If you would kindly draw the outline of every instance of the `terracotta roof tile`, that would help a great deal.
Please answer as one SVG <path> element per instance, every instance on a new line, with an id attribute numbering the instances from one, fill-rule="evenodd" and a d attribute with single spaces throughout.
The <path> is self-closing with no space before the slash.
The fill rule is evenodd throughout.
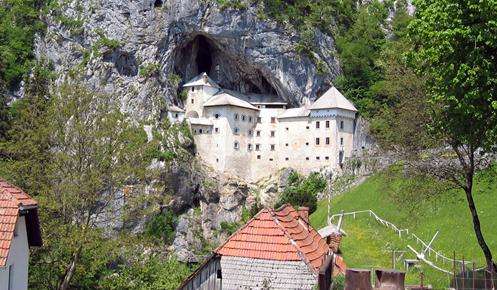
<path id="1" fill-rule="evenodd" d="M 219 255 L 271 260 L 288 261 L 302 261 L 306 262 L 312 271 L 317 272 L 323 263 L 325 257 L 329 252 L 329 247 L 324 239 L 305 221 L 301 218 L 296 210 L 290 205 L 287 205 L 276 211 L 269 209 L 263 209 L 251 220 L 234 234 L 221 246 L 214 251 Z"/>
<path id="2" fill-rule="evenodd" d="M 12 185 L 1 179 L 0 180 L 0 267 L 5 266 L 14 234 L 15 228 L 19 214 L 19 206 L 36 206 L 37 202 L 20 189 Z"/>

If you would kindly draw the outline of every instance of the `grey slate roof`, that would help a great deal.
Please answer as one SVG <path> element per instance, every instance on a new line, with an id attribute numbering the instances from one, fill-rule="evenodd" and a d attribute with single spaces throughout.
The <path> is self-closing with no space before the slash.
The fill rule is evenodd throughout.
<path id="1" fill-rule="evenodd" d="M 195 77 L 182 86 L 184 87 L 201 86 L 208 86 L 216 88 L 220 88 L 218 84 L 214 81 L 213 81 L 205 72 Z"/>
<path id="2" fill-rule="evenodd" d="M 221 266 L 223 278 L 223 289 L 261 289 L 265 286 L 269 286 L 270 289 L 312 289 L 317 282 L 317 276 L 311 272 L 308 266 L 302 261 L 283 261 L 247 258 L 241 257 L 221 256 Z"/>
<path id="3" fill-rule="evenodd" d="M 282 114 L 278 116 L 279 119 L 288 118 L 305 117 L 309 116 L 310 112 L 310 111 L 308 108 L 304 107 L 300 107 L 298 108 L 293 108 L 285 110 Z"/>
<path id="4" fill-rule="evenodd" d="M 255 110 L 260 110 L 251 104 L 247 102 L 232 95 L 225 91 L 223 91 L 213 96 L 205 102 L 203 106 L 205 107 L 218 106 L 223 106 L 228 105 L 245 108 Z"/>
<path id="5" fill-rule="evenodd" d="M 336 108 L 353 111 L 357 111 L 354 105 L 347 99 L 333 86 L 312 104 L 310 108 L 311 110 L 320 109 L 327 109 Z"/>
<path id="6" fill-rule="evenodd" d="M 213 125 L 212 121 L 206 118 L 205 118 L 199 117 L 201 118 L 189 118 L 189 120 L 190 124 L 195 125 L 211 126 Z"/>

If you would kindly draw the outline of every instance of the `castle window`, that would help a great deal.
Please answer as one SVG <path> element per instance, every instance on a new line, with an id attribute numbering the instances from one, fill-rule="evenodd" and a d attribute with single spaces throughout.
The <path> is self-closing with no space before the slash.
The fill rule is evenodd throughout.
<path id="1" fill-rule="evenodd" d="M 235 113 L 234 115 L 234 119 L 237 120 L 239 119 L 239 117 L 238 113 Z"/>
<path id="2" fill-rule="evenodd" d="M 255 151 L 260 151 L 260 144 L 256 144 L 255 149 Z"/>
<path id="3" fill-rule="evenodd" d="M 344 121 L 340 121 L 340 129 L 342 129 L 343 131 L 344 127 Z"/>
<path id="4" fill-rule="evenodd" d="M 317 120 L 315 126 L 316 124 L 316 129 L 319 129 L 320 127 L 320 122 L 318 121 Z"/>
<path id="5" fill-rule="evenodd" d="M 320 157 L 318 156 L 317 155 L 316 160 L 320 160 Z"/>
<path id="6" fill-rule="evenodd" d="M 262 121 L 261 117 L 257 117 L 257 123 L 261 123 Z"/>
<path id="7" fill-rule="evenodd" d="M 290 128 L 286 127 L 286 131 L 289 131 L 289 129 Z"/>
<path id="8" fill-rule="evenodd" d="M 320 139 L 318 138 L 317 137 L 315 141 L 316 145 L 319 145 L 320 143 Z"/>
<path id="9" fill-rule="evenodd" d="M 327 136 L 325 140 L 327 141 L 325 141 L 327 146 L 328 145 L 330 144 L 330 138 L 328 137 Z"/>
<path id="10" fill-rule="evenodd" d="M 178 118 L 179 114 L 178 116 L 178 113 L 175 113 L 175 118 Z"/>
<path id="11" fill-rule="evenodd" d="M 271 123 L 276 123 L 276 118 L 275 117 L 271 117 Z"/>
<path id="12" fill-rule="evenodd" d="M 273 161 L 273 158 L 269 158 L 269 161 Z"/>
<path id="13" fill-rule="evenodd" d="M 330 126 L 330 121 L 326 121 L 325 124 L 326 128 L 329 128 Z"/>
<path id="14" fill-rule="evenodd" d="M 287 161 L 290 159 L 287 157 L 284 159 Z"/>
<path id="15" fill-rule="evenodd" d="M 343 145 L 344 143 L 344 142 L 343 138 L 340 138 L 340 145 Z"/>
<path id="16" fill-rule="evenodd" d="M 248 144 L 247 150 L 250 151 L 252 151 L 252 144 Z"/>
<path id="17" fill-rule="evenodd" d="M 196 129 L 193 130 L 194 132 L 195 135 L 197 132 L 197 130 Z"/>
<path id="18" fill-rule="evenodd" d="M 273 144 L 270 145 L 270 150 L 273 151 L 275 151 L 275 145 Z"/>
<path id="19" fill-rule="evenodd" d="M 306 126 L 306 129 L 309 129 L 309 126 Z"/>
<path id="20" fill-rule="evenodd" d="M 234 149 L 238 150 L 239 148 L 239 143 L 240 142 L 236 141 L 234 143 Z"/>
<path id="21" fill-rule="evenodd" d="M 203 133 L 203 129 L 199 129 L 199 133 L 202 134 Z"/>
<path id="22" fill-rule="evenodd" d="M 220 115 L 221 114 L 217 113 L 215 115 L 215 119 L 219 119 Z"/>
<path id="23" fill-rule="evenodd" d="M 213 130 L 215 130 L 215 133 L 219 133 L 219 128 L 217 127 Z"/>
<path id="24" fill-rule="evenodd" d="M 236 127 L 234 129 L 234 134 L 237 134 L 238 135 L 240 130 L 238 129 L 240 128 Z"/>
<path id="25" fill-rule="evenodd" d="M 194 104 L 194 98 L 192 96 L 191 100 L 191 103 Z"/>
<path id="26" fill-rule="evenodd" d="M 195 87 L 192 87 L 191 90 L 193 93 L 195 91 Z"/>
<path id="27" fill-rule="evenodd" d="M 249 116 L 249 122 L 251 123 L 253 118 L 251 117 L 253 116 Z"/>
<path id="28" fill-rule="evenodd" d="M 284 145 L 287 147 L 290 145 L 287 143 Z"/>
<path id="29" fill-rule="evenodd" d="M 271 137 L 275 137 L 275 131 L 271 131 L 270 134 Z"/>
<path id="30" fill-rule="evenodd" d="M 261 136 L 261 131 L 259 130 L 257 131 L 256 132 L 256 136 L 259 137 Z"/>
<path id="31" fill-rule="evenodd" d="M 308 146 L 309 146 L 309 142 L 306 142 L 305 145 Z"/>
<path id="32" fill-rule="evenodd" d="M 219 162 L 219 160 L 220 159 L 216 158 L 216 162 Z"/>
<path id="33" fill-rule="evenodd" d="M 242 121 L 245 121 L 246 120 L 246 116 L 244 115 L 242 115 Z"/>
<path id="34" fill-rule="evenodd" d="M 251 130 L 249 130 L 248 133 L 249 136 L 252 136 L 253 135 L 253 131 Z"/>
<path id="35" fill-rule="evenodd" d="M 257 159 L 261 160 L 259 159 L 261 159 L 261 155 L 257 155 Z"/>
<path id="36" fill-rule="evenodd" d="M 329 156 L 325 156 L 325 160 L 329 160 Z"/>
<path id="37" fill-rule="evenodd" d="M 306 157 L 307 162 L 309 159 L 309 157 Z"/>

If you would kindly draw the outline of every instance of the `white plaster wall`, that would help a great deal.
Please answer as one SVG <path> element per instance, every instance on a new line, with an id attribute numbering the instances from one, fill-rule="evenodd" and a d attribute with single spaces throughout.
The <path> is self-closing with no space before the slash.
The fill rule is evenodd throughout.
<path id="1" fill-rule="evenodd" d="M 172 112 L 168 111 L 167 114 L 168 120 L 172 123 L 179 123 L 183 122 L 185 114 L 181 112 Z"/>
<path id="2" fill-rule="evenodd" d="M 196 86 L 194 87 L 187 87 L 187 98 L 185 108 L 185 110 L 188 117 L 190 111 L 194 111 L 198 113 L 199 117 L 203 117 L 203 104 L 220 90 L 209 86 Z M 193 104 L 192 102 L 193 99 Z"/>
<path id="3" fill-rule="evenodd" d="M 29 253 L 29 247 L 28 243 L 25 219 L 22 215 L 18 219 L 16 226 L 17 230 L 17 235 L 13 239 L 5 268 L 0 268 L 0 290 L 8 290 L 9 276 L 9 266 L 12 266 L 12 290 L 23 290 L 28 288 L 28 275 Z"/>

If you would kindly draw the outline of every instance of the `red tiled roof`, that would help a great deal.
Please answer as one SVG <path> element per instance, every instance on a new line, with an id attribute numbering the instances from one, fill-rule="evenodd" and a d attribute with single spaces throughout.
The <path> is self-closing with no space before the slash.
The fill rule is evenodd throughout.
<path id="1" fill-rule="evenodd" d="M 313 271 L 318 271 L 322 264 L 326 255 L 329 253 L 329 247 L 326 242 L 306 221 L 301 218 L 296 210 L 290 205 L 285 205 L 277 211 L 266 209 L 261 210 L 256 216 L 229 238 L 227 242 L 214 251 L 220 255 L 284 261 L 303 261 L 307 263 Z"/>
<path id="2" fill-rule="evenodd" d="M 1 179 L 0 180 L 0 267 L 6 266 L 7 259 L 14 234 L 16 224 L 19 214 L 19 206 L 36 206 L 37 202 L 24 192 L 17 187 L 13 186 Z"/>

